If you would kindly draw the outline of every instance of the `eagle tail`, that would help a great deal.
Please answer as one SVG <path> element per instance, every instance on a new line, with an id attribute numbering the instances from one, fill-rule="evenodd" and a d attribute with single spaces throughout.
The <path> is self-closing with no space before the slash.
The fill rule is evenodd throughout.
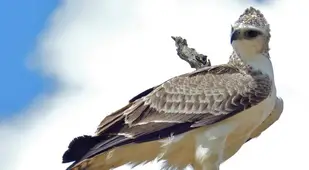
<path id="1" fill-rule="evenodd" d="M 85 136 L 80 136 L 73 139 L 70 143 L 68 147 L 68 149 L 63 155 L 62 159 L 62 163 L 66 163 L 79 160 L 94 146 L 102 141 L 102 137 L 97 136 L 93 136 L 83 135 Z"/>

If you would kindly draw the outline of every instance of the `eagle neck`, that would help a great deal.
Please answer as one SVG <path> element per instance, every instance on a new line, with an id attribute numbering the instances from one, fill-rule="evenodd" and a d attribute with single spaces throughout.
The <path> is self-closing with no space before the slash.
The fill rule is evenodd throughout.
<path id="1" fill-rule="evenodd" d="M 245 60 L 241 57 L 234 51 L 233 52 L 230 57 L 228 64 L 230 64 L 248 73 L 253 74 L 255 73 L 253 72 L 262 72 L 262 73 L 267 75 L 272 79 L 274 78 L 273 71 L 272 62 L 271 64 L 270 58 L 268 53 L 266 53 L 258 54 L 262 56 L 255 56 L 253 57 L 249 60 Z"/>

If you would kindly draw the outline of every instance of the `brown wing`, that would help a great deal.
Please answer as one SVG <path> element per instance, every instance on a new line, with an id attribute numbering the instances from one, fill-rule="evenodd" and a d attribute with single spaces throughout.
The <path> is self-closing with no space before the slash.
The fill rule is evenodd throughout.
<path id="1" fill-rule="evenodd" d="M 104 131 L 104 129 L 109 128 L 113 125 L 115 125 L 114 122 L 116 122 L 123 118 L 123 111 L 129 108 L 132 104 L 132 103 L 141 98 L 147 95 L 152 92 L 152 91 L 158 87 L 159 86 L 155 86 L 148 89 L 135 96 L 129 100 L 129 104 L 117 111 L 112 113 L 113 114 L 108 115 L 103 119 L 98 127 L 98 131 Z"/>
<path id="2" fill-rule="evenodd" d="M 264 100 L 269 95 L 271 88 L 271 82 L 268 76 L 264 75 L 259 72 L 251 72 L 249 74 L 229 65 L 221 65 L 201 69 L 189 74 L 185 74 L 171 79 L 162 84 L 150 92 L 145 96 L 135 100 L 116 112 L 108 116 L 102 121 L 97 130 L 97 136 L 104 136 L 104 139 L 89 150 L 79 161 L 90 158 L 107 150 L 112 148 L 134 142 L 135 143 L 143 142 L 161 139 L 173 135 L 183 133 L 198 127 L 213 124 L 229 117 Z"/>
<path id="3" fill-rule="evenodd" d="M 136 100 L 141 98 L 147 95 L 153 91 L 153 90 L 157 88 L 157 86 L 150 88 L 142 92 L 131 99 L 130 98 L 129 103 L 136 101 Z"/>

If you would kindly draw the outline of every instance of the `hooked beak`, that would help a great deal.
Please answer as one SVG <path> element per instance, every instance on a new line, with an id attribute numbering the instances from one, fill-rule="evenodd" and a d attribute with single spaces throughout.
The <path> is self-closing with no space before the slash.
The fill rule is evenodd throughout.
<path id="1" fill-rule="evenodd" d="M 231 36 L 230 43 L 232 44 L 233 41 L 236 40 L 240 39 L 240 34 L 241 36 L 240 31 L 238 28 L 237 30 L 233 31 L 232 35 Z"/>

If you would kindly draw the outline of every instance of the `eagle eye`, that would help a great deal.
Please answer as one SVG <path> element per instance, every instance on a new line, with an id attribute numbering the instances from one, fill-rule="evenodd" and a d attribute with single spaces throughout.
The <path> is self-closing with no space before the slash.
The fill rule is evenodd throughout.
<path id="1" fill-rule="evenodd" d="M 262 33 L 256 30 L 248 30 L 244 32 L 244 36 L 247 38 L 254 38 L 261 34 Z"/>

